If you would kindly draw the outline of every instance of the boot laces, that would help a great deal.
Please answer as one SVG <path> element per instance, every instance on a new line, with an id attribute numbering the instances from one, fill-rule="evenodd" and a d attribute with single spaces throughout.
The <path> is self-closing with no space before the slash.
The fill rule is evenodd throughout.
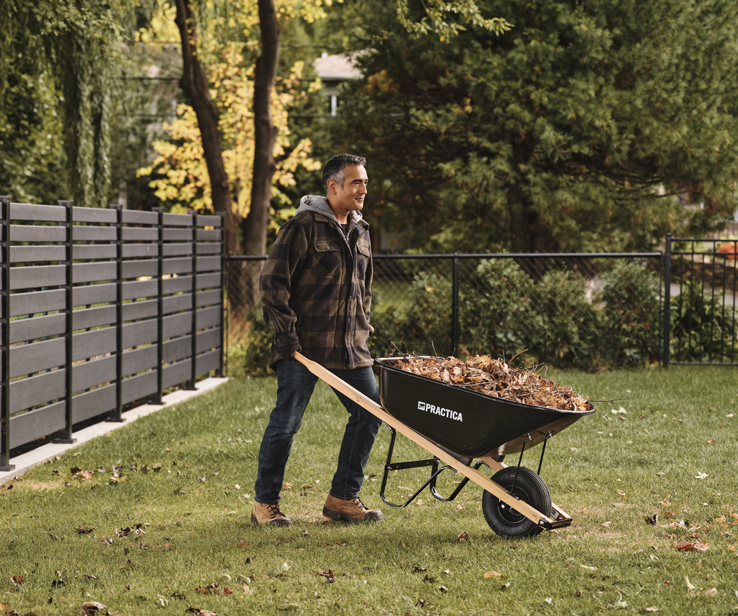
<path id="1" fill-rule="evenodd" d="M 266 505 L 268 513 L 270 519 L 274 519 L 278 517 L 286 517 L 281 510 L 278 503 L 271 503 Z"/>

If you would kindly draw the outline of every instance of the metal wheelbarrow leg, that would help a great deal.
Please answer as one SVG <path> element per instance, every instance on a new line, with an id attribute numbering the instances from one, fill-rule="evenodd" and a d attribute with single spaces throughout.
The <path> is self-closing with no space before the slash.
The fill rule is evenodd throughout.
<path id="1" fill-rule="evenodd" d="M 406 425 L 391 415 L 382 407 L 319 364 L 307 358 L 298 352 L 293 357 L 301 363 L 313 374 L 341 393 L 361 406 L 376 417 L 420 446 L 446 464 L 481 487 L 505 507 L 506 512 L 512 512 L 529 520 L 538 527 L 550 530 L 557 527 L 568 526 L 571 522 L 571 518 L 559 509 L 552 507 L 556 517 L 552 518 L 539 511 L 524 501 L 517 498 L 504 487 L 486 476 L 474 467 L 468 466 L 424 436 Z M 508 467 L 490 457 L 481 458 L 485 464 L 498 473 Z"/>

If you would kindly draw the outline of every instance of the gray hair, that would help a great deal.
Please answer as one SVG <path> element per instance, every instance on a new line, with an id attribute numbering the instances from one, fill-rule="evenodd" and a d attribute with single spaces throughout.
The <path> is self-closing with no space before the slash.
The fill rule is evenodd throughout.
<path id="1" fill-rule="evenodd" d="M 345 168 L 348 166 L 355 166 L 359 165 L 366 166 L 366 159 L 362 157 L 350 154 L 339 154 L 332 157 L 325 165 L 323 169 L 323 185 L 327 193 L 328 189 L 327 183 L 331 178 L 342 187 L 346 176 Z"/>

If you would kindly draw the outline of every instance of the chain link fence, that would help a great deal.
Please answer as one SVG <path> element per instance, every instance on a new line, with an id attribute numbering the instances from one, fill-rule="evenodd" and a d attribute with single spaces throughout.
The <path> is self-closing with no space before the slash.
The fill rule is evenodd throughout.
<path id="1" fill-rule="evenodd" d="M 509 360 L 519 354 L 518 365 L 545 364 L 552 367 L 591 370 L 653 363 L 663 358 L 662 329 L 664 298 L 662 253 L 556 254 L 444 255 L 375 255 L 371 322 L 376 330 L 369 343 L 374 357 L 405 353 L 465 356 L 484 353 Z M 267 374 L 271 333 L 262 320 L 255 283 L 265 257 L 229 258 L 227 272 L 227 368 L 230 375 Z"/>

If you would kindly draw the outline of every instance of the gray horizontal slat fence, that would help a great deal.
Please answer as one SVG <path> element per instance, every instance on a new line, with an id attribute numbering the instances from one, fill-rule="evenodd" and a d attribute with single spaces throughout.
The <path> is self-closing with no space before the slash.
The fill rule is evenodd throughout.
<path id="1" fill-rule="evenodd" d="M 10 203 L 9 197 L 0 197 L 0 348 L 3 356 L 0 365 L 0 470 L 11 470 L 10 450 L 51 434 L 61 435 L 60 442 L 72 442 L 74 424 L 92 419 L 120 421 L 123 405 L 145 398 L 160 403 L 164 389 L 180 386 L 194 388 L 196 379 L 214 371 L 222 376 L 223 318 L 222 216 L 128 211 L 116 206 L 106 209 L 74 207 L 71 201 L 63 201 L 57 206 Z"/>

